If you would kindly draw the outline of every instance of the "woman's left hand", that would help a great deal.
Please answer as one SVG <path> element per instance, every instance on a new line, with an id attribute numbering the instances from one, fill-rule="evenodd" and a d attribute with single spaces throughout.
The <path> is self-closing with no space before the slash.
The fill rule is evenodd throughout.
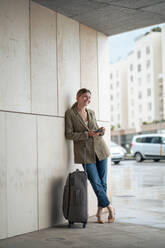
<path id="1" fill-rule="evenodd" d="M 99 134 L 104 135 L 105 133 L 105 128 L 103 127 L 99 128 L 101 129 L 101 133 L 100 131 Z"/>

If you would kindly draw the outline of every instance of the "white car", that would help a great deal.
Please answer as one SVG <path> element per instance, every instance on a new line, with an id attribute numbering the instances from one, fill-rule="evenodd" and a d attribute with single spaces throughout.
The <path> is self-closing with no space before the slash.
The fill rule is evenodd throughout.
<path id="1" fill-rule="evenodd" d="M 135 160 L 138 162 L 140 162 L 146 159 L 155 160 L 153 161 L 157 162 L 160 160 L 165 160 L 165 134 L 144 134 L 146 135 L 142 135 L 134 136 L 131 145 L 131 155 L 134 156 Z"/>
<path id="2" fill-rule="evenodd" d="M 113 142 L 111 142 L 110 149 L 111 157 L 111 161 L 115 162 L 113 163 L 115 164 L 119 164 L 122 159 L 123 161 L 126 153 L 127 153 L 125 149 L 121 146 Z"/>

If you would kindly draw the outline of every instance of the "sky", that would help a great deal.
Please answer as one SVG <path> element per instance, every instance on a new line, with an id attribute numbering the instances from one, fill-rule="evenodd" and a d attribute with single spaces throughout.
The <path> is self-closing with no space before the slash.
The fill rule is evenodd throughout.
<path id="1" fill-rule="evenodd" d="M 160 27 L 164 25 L 165 25 L 165 23 L 163 24 L 162 24 L 146 27 L 141 29 L 137 29 L 129 32 L 127 32 L 109 37 L 109 61 L 110 63 L 114 63 L 120 59 L 126 58 L 128 53 L 133 50 L 134 46 L 134 42 L 135 38 L 139 36 L 144 34 L 149 31 L 154 27 Z"/>

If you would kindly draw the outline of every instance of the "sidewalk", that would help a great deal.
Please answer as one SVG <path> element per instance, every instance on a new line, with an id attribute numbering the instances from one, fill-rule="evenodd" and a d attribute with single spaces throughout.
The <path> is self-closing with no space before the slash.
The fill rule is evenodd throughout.
<path id="1" fill-rule="evenodd" d="M 75 224 L 74 228 L 68 229 L 67 223 L 56 226 L 55 227 L 36 232 L 30 233 L 7 239 L 0 241 L 0 248 L 64 248 L 68 247 L 79 248 L 111 248 L 109 247 L 118 248 L 165 248 L 165 229 L 158 228 L 147 226 L 140 225 L 129 223 L 120 223 L 120 218 L 115 220 L 117 221 L 111 224 L 107 223 L 103 224 L 96 224 L 96 217 L 90 217 L 88 224 L 84 230 L 81 224 Z M 107 214 L 102 215 L 106 222 Z"/>
<path id="2" fill-rule="evenodd" d="M 77 248 L 154 248 L 165 248 L 165 167 L 163 162 L 157 163 L 147 162 L 143 163 L 139 166 L 135 161 L 124 161 L 120 165 L 111 167 L 113 177 L 112 180 L 113 205 L 116 210 L 116 222 L 112 224 L 96 224 L 96 217 L 89 217 L 87 228 L 83 229 L 81 224 L 75 224 L 73 229 L 68 228 L 67 223 L 37 232 L 35 232 L 0 241 L 0 248 L 66 248 L 70 247 Z M 107 220 L 107 212 L 103 216 L 105 223 Z"/>

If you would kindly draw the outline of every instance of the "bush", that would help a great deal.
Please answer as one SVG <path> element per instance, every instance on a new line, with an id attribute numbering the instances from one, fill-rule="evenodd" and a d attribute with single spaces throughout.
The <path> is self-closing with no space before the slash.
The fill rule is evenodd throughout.
<path id="1" fill-rule="evenodd" d="M 147 125 L 148 123 L 144 121 L 145 122 L 142 122 L 143 125 Z"/>
<path id="2" fill-rule="evenodd" d="M 113 125 L 111 125 L 111 130 L 112 132 L 115 128 L 115 126 Z"/>

